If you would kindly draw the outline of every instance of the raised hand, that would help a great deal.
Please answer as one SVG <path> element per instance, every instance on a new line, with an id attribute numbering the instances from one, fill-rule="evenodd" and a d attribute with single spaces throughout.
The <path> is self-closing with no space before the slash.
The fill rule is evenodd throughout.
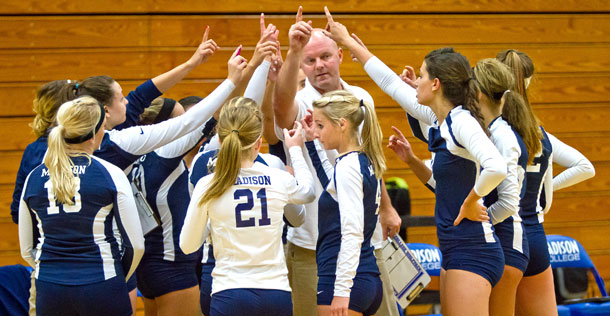
<path id="1" fill-rule="evenodd" d="M 277 79 L 280 70 L 283 64 L 283 59 L 280 50 L 278 46 L 278 50 L 275 55 L 271 57 L 271 66 L 269 70 L 268 76 L 268 80 L 271 82 L 275 82 Z"/>
<path id="2" fill-rule="evenodd" d="M 242 56 L 238 55 L 241 50 L 242 46 L 243 45 L 239 45 L 231 56 L 228 62 L 228 79 L 231 80 L 233 84 L 237 86 L 240 81 L 242 77 L 243 70 L 247 67 L 247 60 Z"/>
<path id="3" fill-rule="evenodd" d="M 312 110 L 308 109 L 308 114 L 303 117 L 300 121 L 302 128 L 305 132 L 305 140 L 307 141 L 311 141 L 315 139 L 314 132 L 313 119 L 313 115 Z"/>
<path id="4" fill-rule="evenodd" d="M 387 146 L 393 150 L 399 158 L 402 161 L 408 164 L 415 156 L 413 152 L 410 144 L 406 138 L 398 128 L 391 126 L 392 130 L 397 134 L 395 135 L 391 135 Z"/>
<path id="5" fill-rule="evenodd" d="M 295 128 L 289 131 L 286 129 L 283 130 L 284 134 L 284 141 L 285 145 L 289 148 L 295 146 L 303 147 L 303 140 L 302 131 L 303 131 L 301 123 L 297 121 L 295 121 Z"/>
<path id="6" fill-rule="evenodd" d="M 358 44 L 366 49 L 367 49 L 366 45 L 363 42 L 355 33 L 351 33 L 351 36 L 354 40 Z M 350 49 L 350 55 L 353 61 L 358 62 L 360 61 L 358 59 L 354 54 Z"/>
<path id="7" fill-rule="evenodd" d="M 279 43 L 277 39 L 279 32 L 274 24 L 269 24 L 265 29 L 261 35 L 259 42 L 257 44 L 251 61 L 254 66 L 260 65 L 265 58 L 269 57 L 278 52 L 279 48 Z M 261 21 L 264 26 L 264 15 L 261 15 Z"/>
<path id="8" fill-rule="evenodd" d="M 335 22 L 327 7 L 325 5 L 324 9 L 327 19 L 327 24 L 325 28 L 324 33 L 329 37 L 339 43 L 345 44 L 345 41 L 350 39 L 349 33 L 344 25 L 338 22 Z"/>
<path id="9" fill-rule="evenodd" d="M 188 65 L 192 67 L 196 67 L 201 64 L 205 62 L 211 56 L 220 48 L 212 39 L 208 39 L 209 31 L 209 26 L 206 26 L 202 41 L 193 55 L 187 62 Z"/>
<path id="10" fill-rule="evenodd" d="M 403 71 L 399 76 L 404 82 L 408 84 L 412 87 L 416 89 L 418 87 L 415 83 L 416 79 L 415 72 L 413 68 L 413 67 L 407 65 Z"/>
<path id="11" fill-rule="evenodd" d="M 289 38 L 289 46 L 291 50 L 299 52 L 305 47 L 308 42 L 311 35 L 312 29 L 312 21 L 304 22 L 302 18 L 302 13 L 303 9 L 300 5 L 296 17 L 296 22 L 291 26 L 288 34 Z"/>

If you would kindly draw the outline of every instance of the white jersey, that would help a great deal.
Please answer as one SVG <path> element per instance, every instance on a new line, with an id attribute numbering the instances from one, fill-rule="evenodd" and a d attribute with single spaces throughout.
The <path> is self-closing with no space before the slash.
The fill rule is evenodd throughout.
<path id="1" fill-rule="evenodd" d="M 193 192 L 180 238 L 180 245 L 185 254 L 197 251 L 203 243 L 205 226 L 209 218 L 211 239 L 214 245 L 214 254 L 216 265 L 212 273 L 213 279 L 212 294 L 226 289 L 245 288 L 273 289 L 290 291 L 284 254 L 281 239 L 284 210 L 284 206 L 289 203 L 300 204 L 309 203 L 315 198 L 313 188 L 313 178 L 306 165 L 300 147 L 291 147 L 290 152 L 293 156 L 294 178 L 288 172 L 256 163 L 251 168 L 241 168 L 237 181 L 220 197 L 212 201 L 202 208 L 197 205 L 212 179 L 212 173 L 198 180 Z"/>
<path id="2" fill-rule="evenodd" d="M 324 189 L 319 181 L 314 181 L 314 185 L 316 198 L 312 203 L 306 204 L 306 215 L 304 224 L 299 227 L 289 227 L 287 235 L 287 240 L 300 247 L 308 249 L 315 250 L 318 237 L 318 200 Z M 296 120 L 299 121 L 308 114 L 307 110 L 313 109 L 313 102 L 323 97 L 311 84 L 306 78 L 304 88 L 296 93 L 295 100 L 298 105 L 298 112 Z M 373 100 L 369 93 L 360 87 L 348 85 L 345 81 L 341 80 L 343 89 L 349 91 L 358 99 L 362 99 L 373 106 L 374 104 Z M 378 222 L 372 241 L 376 249 L 381 248 L 382 242 L 382 231 L 380 223 Z M 336 150 L 326 150 L 326 155 L 333 164 L 338 154 Z M 309 155 L 305 154 L 305 159 L 308 167 L 312 174 L 316 172 Z M 276 125 L 275 127 L 276 135 L 280 140 L 284 139 L 283 131 Z M 287 156 L 287 164 L 291 165 L 291 158 L 289 153 Z M 303 152 L 307 153 L 307 149 L 303 146 Z"/>
<path id="3" fill-rule="evenodd" d="M 553 191 L 559 190 L 571 186 L 594 176 L 595 172 L 594 168 L 590 161 L 581 153 L 577 150 L 566 144 L 547 132 L 548 137 L 551 143 L 553 151 L 553 155 L 552 162 L 568 168 L 553 178 Z"/>

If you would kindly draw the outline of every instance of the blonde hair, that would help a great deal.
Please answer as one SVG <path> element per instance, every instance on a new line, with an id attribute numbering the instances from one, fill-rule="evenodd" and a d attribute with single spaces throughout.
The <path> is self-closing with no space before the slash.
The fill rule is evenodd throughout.
<path id="1" fill-rule="evenodd" d="M 326 117 L 337 125 L 342 117 L 351 123 L 352 127 L 352 136 L 358 138 L 358 129 L 361 123 L 364 122 L 361 135 L 362 143 L 358 151 L 365 153 L 374 169 L 376 176 L 379 180 L 386 169 L 385 157 L 382 148 L 382 132 L 380 127 L 374 110 L 369 103 L 358 99 L 352 94 L 345 90 L 337 90 L 324 94 L 322 98 L 313 102 L 313 107 L 321 110 Z"/>
<path id="2" fill-rule="evenodd" d="M 218 198 L 230 187 L 236 182 L 241 166 L 241 158 L 253 148 L 262 135 L 262 115 L 256 104 L 252 99 L 241 97 L 235 97 L 227 102 L 221 110 L 217 126 L 217 131 L 221 145 L 218 153 L 213 176 L 208 188 L 199 201 L 199 206 L 203 206 L 212 200 Z"/>
<path id="3" fill-rule="evenodd" d="M 73 198 L 75 194 L 77 177 L 73 172 L 73 168 L 74 164 L 70 157 L 81 156 L 90 156 L 85 153 L 77 153 L 71 152 L 71 145 L 66 142 L 66 139 L 76 138 L 92 132 L 95 134 L 96 123 L 100 120 L 100 115 L 102 115 L 98 101 L 91 97 L 85 96 L 62 104 L 57 112 L 57 126 L 52 129 L 49 135 L 48 142 L 48 150 L 43 161 L 48 169 L 54 195 L 57 197 L 58 202 L 70 205 L 74 204 Z"/>
<path id="4" fill-rule="evenodd" d="M 503 99 L 504 103 L 502 111 L 502 116 L 517 132 L 523 140 L 527 149 L 529 156 L 528 163 L 531 163 L 542 146 L 540 140 L 542 136 L 538 123 L 531 108 L 527 105 L 525 101 L 515 89 L 515 80 L 510 70 L 507 66 L 496 59 L 488 58 L 478 62 L 474 68 L 474 73 L 481 92 L 495 105 L 499 107 Z"/>
<path id="5" fill-rule="evenodd" d="M 164 98 L 162 97 L 158 97 L 151 101 L 150 106 L 144 109 L 144 111 L 140 114 L 139 119 L 139 125 L 148 125 L 153 124 L 154 121 L 158 115 L 164 103 Z"/>
<path id="6" fill-rule="evenodd" d="M 67 80 L 54 80 L 46 83 L 40 86 L 33 101 L 33 111 L 37 114 L 30 126 L 37 137 L 45 135 L 51 127 L 55 125 L 57 110 L 65 102 L 74 99 L 75 95 L 75 87 L 79 84 L 75 81 Z"/>

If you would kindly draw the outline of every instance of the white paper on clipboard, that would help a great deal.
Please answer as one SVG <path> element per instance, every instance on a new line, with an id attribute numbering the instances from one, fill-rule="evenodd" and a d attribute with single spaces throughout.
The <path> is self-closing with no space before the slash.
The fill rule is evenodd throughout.
<path id="1" fill-rule="evenodd" d="M 389 272 L 390 279 L 398 302 L 402 308 L 406 308 L 421 292 L 430 282 L 430 277 L 419 263 L 416 258 L 411 252 L 400 237 L 396 235 L 384 242 L 382 250 L 382 256 L 386 267 Z"/>

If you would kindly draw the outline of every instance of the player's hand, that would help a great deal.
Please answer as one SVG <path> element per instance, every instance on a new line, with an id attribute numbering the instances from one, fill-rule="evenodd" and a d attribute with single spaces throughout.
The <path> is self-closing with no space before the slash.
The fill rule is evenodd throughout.
<path id="1" fill-rule="evenodd" d="M 315 138 L 314 134 L 314 130 L 313 115 L 312 110 L 308 109 L 308 114 L 300 120 L 302 127 L 305 132 L 305 140 L 308 141 L 313 141 Z"/>
<path id="2" fill-rule="evenodd" d="M 247 65 L 247 60 L 243 57 L 237 54 L 241 51 L 242 46 L 240 45 L 234 52 L 231 56 L 228 62 L 228 79 L 232 81 L 233 84 L 237 86 L 240 81 L 242 77 L 243 71 Z"/>
<path id="3" fill-rule="evenodd" d="M 327 7 L 325 5 L 324 9 L 327 19 L 327 24 L 325 28 L 324 33 L 329 37 L 339 43 L 345 44 L 346 40 L 350 39 L 349 33 L 344 25 L 338 22 L 335 22 Z"/>
<path id="4" fill-rule="evenodd" d="M 201 64 L 207 61 L 207 59 L 211 56 L 220 48 L 212 39 L 208 39 L 209 31 L 209 26 L 206 26 L 202 41 L 193 55 L 186 63 L 191 67 L 196 67 Z"/>
<path id="5" fill-rule="evenodd" d="M 416 89 L 418 87 L 415 83 L 416 79 L 415 72 L 413 68 L 413 67 L 407 65 L 403 71 L 399 76 L 404 82 L 408 84 L 412 87 Z"/>
<path id="6" fill-rule="evenodd" d="M 296 17 L 296 22 L 291 26 L 288 34 L 289 40 L 289 46 L 290 50 L 294 51 L 299 52 L 305 47 L 308 42 L 310 37 L 313 30 L 311 21 L 304 22 L 302 18 L 302 13 L 303 9 L 300 5 Z"/>
<path id="7" fill-rule="evenodd" d="M 269 57 L 278 52 L 279 48 L 279 42 L 277 41 L 277 37 L 279 32 L 273 24 L 269 24 L 263 33 L 259 41 L 256 46 L 255 51 L 252 58 L 250 62 L 254 67 L 258 67 L 264 59 Z"/>
<path id="8" fill-rule="evenodd" d="M 284 142 L 288 148 L 295 146 L 297 146 L 302 147 L 303 145 L 303 131 L 301 123 L 297 121 L 295 121 L 295 128 L 289 131 L 286 129 L 284 129 Z"/>
<path id="9" fill-rule="evenodd" d="M 401 224 L 402 224 L 402 220 L 398 213 L 395 209 L 390 202 L 390 206 L 385 206 L 384 210 L 379 211 L 379 220 L 382 227 L 383 236 L 383 240 L 385 240 L 389 237 L 392 237 L 397 234 L 400 230 Z"/>
<path id="10" fill-rule="evenodd" d="M 351 36 L 355 42 L 366 49 L 367 49 L 366 45 L 363 42 L 355 33 L 351 33 Z M 355 62 L 359 62 L 358 58 L 350 51 L 350 55 L 353 61 Z"/>
<path id="11" fill-rule="evenodd" d="M 402 161 L 408 164 L 414 156 L 411 145 L 401 131 L 397 127 L 392 126 L 392 130 L 397 134 L 389 136 L 389 141 L 387 146 L 393 150 L 399 158 Z"/>
<path id="12" fill-rule="evenodd" d="M 332 300 L 330 308 L 331 312 L 331 316 L 348 316 L 349 301 L 350 297 L 342 297 L 334 296 L 333 300 Z"/>
<path id="13" fill-rule="evenodd" d="M 489 216 L 486 207 L 480 204 L 477 200 L 471 201 L 467 198 L 462 205 L 459 213 L 457 217 L 454 222 L 454 226 L 459 225 L 464 218 L 468 219 L 472 221 L 485 222 L 489 221 Z"/>
<path id="14" fill-rule="evenodd" d="M 270 60 L 271 64 L 268 75 L 268 80 L 273 83 L 276 82 L 280 70 L 283 64 L 283 61 L 280 49 L 279 50 L 279 46 L 278 49 L 277 53 L 272 56 Z"/>

